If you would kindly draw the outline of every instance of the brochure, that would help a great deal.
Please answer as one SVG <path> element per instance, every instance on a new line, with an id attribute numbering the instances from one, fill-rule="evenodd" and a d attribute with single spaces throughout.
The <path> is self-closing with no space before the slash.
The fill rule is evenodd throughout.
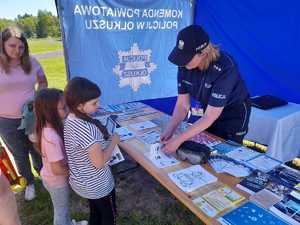
<path id="1" fill-rule="evenodd" d="M 287 223 L 286 223 L 268 211 L 257 205 L 252 202 L 248 202 L 239 207 L 234 209 L 228 213 L 218 219 L 219 222 L 224 225 L 246 225 L 244 224 L 251 225 L 287 225 Z"/>
<path id="2" fill-rule="evenodd" d="M 217 177 L 214 176 L 207 171 L 199 165 L 195 165 L 184 169 L 169 173 L 168 175 L 173 182 L 182 190 L 185 192 L 191 192 L 203 186 L 217 181 Z"/>

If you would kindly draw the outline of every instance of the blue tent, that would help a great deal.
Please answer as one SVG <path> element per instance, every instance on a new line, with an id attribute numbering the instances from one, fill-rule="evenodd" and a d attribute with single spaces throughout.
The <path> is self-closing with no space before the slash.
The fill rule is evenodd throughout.
<path id="1" fill-rule="evenodd" d="M 249 1 L 229 0 L 225 1 L 219 0 L 212 1 L 208 0 L 198 0 L 195 9 L 195 23 L 203 26 L 209 33 L 213 42 L 234 56 L 239 65 L 241 73 L 252 96 L 259 95 L 270 94 L 295 103 L 300 103 L 300 70 L 298 53 L 300 52 L 300 31 L 299 26 L 300 16 L 299 14 L 300 2 L 296 0 L 254 1 Z"/>
<path id="2" fill-rule="evenodd" d="M 296 54 L 300 51 L 300 31 L 298 23 L 300 19 L 298 11 L 300 7 L 300 2 L 296 0 L 290 0 L 284 1 L 278 0 L 270 2 L 266 1 L 248 1 L 230 0 L 226 1 L 218 0 L 213 1 L 205 0 L 196 0 L 194 8 L 194 23 L 203 26 L 210 36 L 212 42 L 231 54 L 238 63 L 243 79 L 245 80 L 251 96 L 269 94 L 276 96 L 291 102 L 300 103 L 300 82 L 297 76 L 300 75 L 300 69 L 297 62 L 299 59 Z M 159 90 L 162 94 L 157 96 L 157 92 L 150 92 L 145 89 L 141 88 L 141 99 L 152 99 L 144 101 L 168 113 L 172 112 L 176 97 L 169 97 L 176 94 L 176 89 L 169 84 L 176 85 L 176 76 L 172 73 L 176 70 L 172 70 L 171 78 L 168 82 L 171 91 Z M 71 4 L 66 1 L 60 0 L 58 3 L 58 9 L 62 25 L 63 31 L 66 31 L 66 27 L 71 27 L 76 30 L 76 26 L 71 24 L 66 24 L 67 19 L 62 20 L 62 17 L 70 18 L 70 14 L 66 15 L 62 10 L 62 3 Z M 79 56 L 75 56 L 73 65 L 78 66 L 81 59 Z M 68 61 L 71 57 L 66 53 L 68 72 L 72 70 Z M 151 0 L 143 0 L 150 6 L 159 1 Z M 169 36 L 174 36 L 166 41 L 174 43 L 176 35 L 170 33 Z M 65 39 L 70 38 L 68 33 L 63 32 Z M 128 7 L 134 7 L 126 1 L 122 1 L 128 4 Z M 123 95 L 131 98 L 134 94 Z M 162 77 L 162 85 L 167 77 Z M 189 23 L 187 19 L 182 25 Z M 83 52 L 85 50 L 80 48 L 79 52 Z M 139 100 L 134 97 L 129 100 Z M 165 63 L 166 59 L 159 59 Z M 120 4 L 112 0 L 116 5 Z M 78 67 L 75 71 L 81 71 Z M 158 88 L 161 84 L 155 84 Z M 93 3 L 98 1 L 89 1 Z M 77 35 L 83 35 L 83 32 Z M 90 45 L 86 43 L 87 48 Z"/>

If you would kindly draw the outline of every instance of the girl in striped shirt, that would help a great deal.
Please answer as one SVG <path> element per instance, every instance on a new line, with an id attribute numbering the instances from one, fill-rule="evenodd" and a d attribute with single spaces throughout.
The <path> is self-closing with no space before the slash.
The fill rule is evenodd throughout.
<path id="1" fill-rule="evenodd" d="M 99 99 L 101 92 L 98 86 L 94 83 L 84 78 L 78 77 L 74 77 L 68 84 L 65 90 L 65 99 L 70 111 L 64 125 L 64 135 L 65 147 L 67 155 L 70 172 L 69 182 L 72 188 L 76 193 L 89 201 L 90 211 L 89 225 L 116 225 L 115 185 L 113 175 L 107 163 L 111 157 L 114 148 L 120 141 L 119 136 L 115 134 L 110 137 L 105 127 L 99 121 L 92 118 L 90 114 L 96 112 L 99 106 Z M 111 138 L 110 142 L 106 141 Z"/>

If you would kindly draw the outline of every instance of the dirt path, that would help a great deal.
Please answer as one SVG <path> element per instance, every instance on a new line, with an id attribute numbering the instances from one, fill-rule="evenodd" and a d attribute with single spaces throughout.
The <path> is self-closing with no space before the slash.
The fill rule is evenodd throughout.
<path id="1" fill-rule="evenodd" d="M 56 57 L 63 56 L 63 52 L 61 49 L 60 51 L 56 51 L 44 53 L 38 54 L 33 54 L 34 57 L 38 59 L 47 58 L 51 58 Z"/>

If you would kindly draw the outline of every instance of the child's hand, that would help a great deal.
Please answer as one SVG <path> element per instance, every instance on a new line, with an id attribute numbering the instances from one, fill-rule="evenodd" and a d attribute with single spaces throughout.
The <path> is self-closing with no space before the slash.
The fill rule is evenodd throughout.
<path id="1" fill-rule="evenodd" d="M 113 134 L 112 137 L 112 143 L 115 144 L 115 145 L 120 143 L 120 138 L 118 134 Z"/>

